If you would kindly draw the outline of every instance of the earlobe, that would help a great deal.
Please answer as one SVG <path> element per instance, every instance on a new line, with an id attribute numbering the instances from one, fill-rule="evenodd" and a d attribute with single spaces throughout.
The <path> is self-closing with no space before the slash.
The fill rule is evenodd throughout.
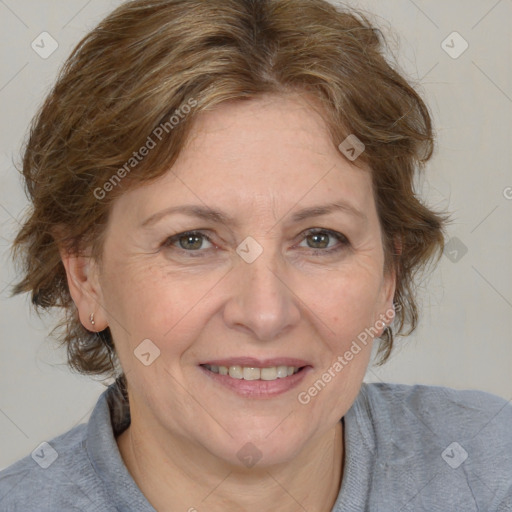
<path id="1" fill-rule="evenodd" d="M 106 328 L 108 324 L 104 314 L 103 303 L 100 284 L 98 278 L 97 265 L 92 257 L 74 254 L 61 250 L 61 259 L 66 271 L 68 285 L 71 296 L 78 310 L 81 323 L 87 329 L 94 332 L 100 331 Z"/>

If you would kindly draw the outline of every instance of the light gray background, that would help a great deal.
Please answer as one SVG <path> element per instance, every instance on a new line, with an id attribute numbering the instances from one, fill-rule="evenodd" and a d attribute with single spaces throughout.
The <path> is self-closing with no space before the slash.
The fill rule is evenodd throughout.
<path id="1" fill-rule="evenodd" d="M 401 340 L 392 360 L 381 368 L 370 368 L 365 379 L 482 389 L 512 400 L 512 274 L 511 270 L 512 222 L 511 124 L 512 108 L 512 40 L 510 30 L 512 0 L 363 0 L 346 2 L 376 14 L 375 20 L 389 40 L 390 49 L 407 75 L 420 84 L 420 90 L 433 111 L 439 146 L 420 188 L 428 204 L 454 211 L 454 221 L 448 233 L 458 241 L 442 259 L 435 273 L 421 285 L 423 312 L 420 328 L 407 339 Z M 65 364 L 65 351 L 57 349 L 47 335 L 52 325 L 51 316 L 42 321 L 31 312 L 28 295 L 9 299 L 7 289 L 15 275 L 8 258 L 8 248 L 27 202 L 12 161 L 19 162 L 20 149 L 30 120 L 54 81 L 59 67 L 82 36 L 121 2 L 112 0 L 0 0 L 1 57 L 0 82 L 0 249 L 2 260 L 0 272 L 0 388 L 0 468 L 31 452 L 37 445 L 86 420 L 104 385 L 69 372 Z M 50 33 L 60 46 L 51 56 L 43 60 L 30 45 L 44 30 Z M 440 44 L 455 30 L 469 43 L 469 48 L 457 59 L 450 58 Z M 468 249 L 462 258 L 461 243 Z M 454 50 L 461 48 L 455 39 Z"/>

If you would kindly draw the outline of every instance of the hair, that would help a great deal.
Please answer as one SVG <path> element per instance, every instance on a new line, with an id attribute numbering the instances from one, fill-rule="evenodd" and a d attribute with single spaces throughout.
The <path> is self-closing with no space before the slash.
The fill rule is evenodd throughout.
<path id="1" fill-rule="evenodd" d="M 428 108 L 404 74 L 385 58 L 385 42 L 379 29 L 373 27 L 365 13 L 319 0 L 135 0 L 122 4 L 79 42 L 61 69 L 55 85 L 34 118 L 23 154 L 22 175 L 30 203 L 26 218 L 13 243 L 12 256 L 21 269 L 21 279 L 12 287 L 12 295 L 28 291 L 37 312 L 57 307 L 63 314 L 52 333 L 67 349 L 69 367 L 82 373 L 112 377 L 118 374 L 119 364 L 109 327 L 99 333 L 89 332 L 80 322 L 76 306 L 71 298 L 59 247 L 78 255 L 86 250 L 101 263 L 103 239 L 111 205 L 122 192 L 168 173 L 187 140 L 198 114 L 228 100 L 247 100 L 266 94 L 303 93 L 319 106 L 335 147 L 352 133 L 366 146 L 354 164 L 371 168 L 375 200 L 383 235 L 384 269 L 396 273 L 394 329 L 387 326 L 379 344 L 380 365 L 389 358 L 395 335 L 409 335 L 418 323 L 415 276 L 444 249 L 444 215 L 425 206 L 415 193 L 414 181 L 434 152 L 434 134 Z M 146 146 L 144 159 L 134 154 Z"/>

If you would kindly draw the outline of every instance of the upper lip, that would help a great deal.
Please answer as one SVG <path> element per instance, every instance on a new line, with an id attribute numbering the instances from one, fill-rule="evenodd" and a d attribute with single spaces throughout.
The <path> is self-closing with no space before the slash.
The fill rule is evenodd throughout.
<path id="1" fill-rule="evenodd" d="M 209 360 L 199 364 L 203 365 L 207 364 L 209 365 L 230 367 L 231 366 L 239 366 L 261 368 L 265 368 L 277 366 L 290 366 L 297 367 L 310 366 L 310 363 L 304 360 L 295 358 L 286 357 L 282 357 L 267 359 L 259 359 L 245 356 L 243 357 L 235 357 L 224 359 Z"/>

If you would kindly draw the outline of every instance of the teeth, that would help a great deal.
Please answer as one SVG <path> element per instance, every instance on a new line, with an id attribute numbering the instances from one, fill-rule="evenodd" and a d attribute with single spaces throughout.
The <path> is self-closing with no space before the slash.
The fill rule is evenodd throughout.
<path id="1" fill-rule="evenodd" d="M 205 364 L 205 367 L 214 373 L 217 373 L 221 375 L 229 375 L 231 378 L 249 380 L 263 380 L 270 381 L 293 375 L 299 371 L 299 367 L 287 366 L 282 366 L 261 368 L 251 367 L 244 367 L 237 365 L 228 367 L 224 366 L 210 365 Z"/>
<path id="2" fill-rule="evenodd" d="M 243 369 L 243 379 L 246 380 L 256 380 L 260 379 L 260 370 L 259 368 L 245 367 Z"/>
<path id="3" fill-rule="evenodd" d="M 233 378 L 240 379 L 244 378 L 243 377 L 243 370 L 241 366 L 230 366 L 229 369 L 229 376 Z"/>
<path id="4" fill-rule="evenodd" d="M 287 367 L 285 366 L 278 366 L 277 369 L 277 377 L 279 378 L 283 378 L 288 376 L 287 369 Z"/>
<path id="5" fill-rule="evenodd" d="M 275 380 L 277 377 L 277 368 L 275 367 L 271 367 L 269 368 L 262 368 L 260 371 L 260 376 L 261 380 Z M 292 368 L 291 366 L 292 370 L 293 372 L 293 366 Z"/>

